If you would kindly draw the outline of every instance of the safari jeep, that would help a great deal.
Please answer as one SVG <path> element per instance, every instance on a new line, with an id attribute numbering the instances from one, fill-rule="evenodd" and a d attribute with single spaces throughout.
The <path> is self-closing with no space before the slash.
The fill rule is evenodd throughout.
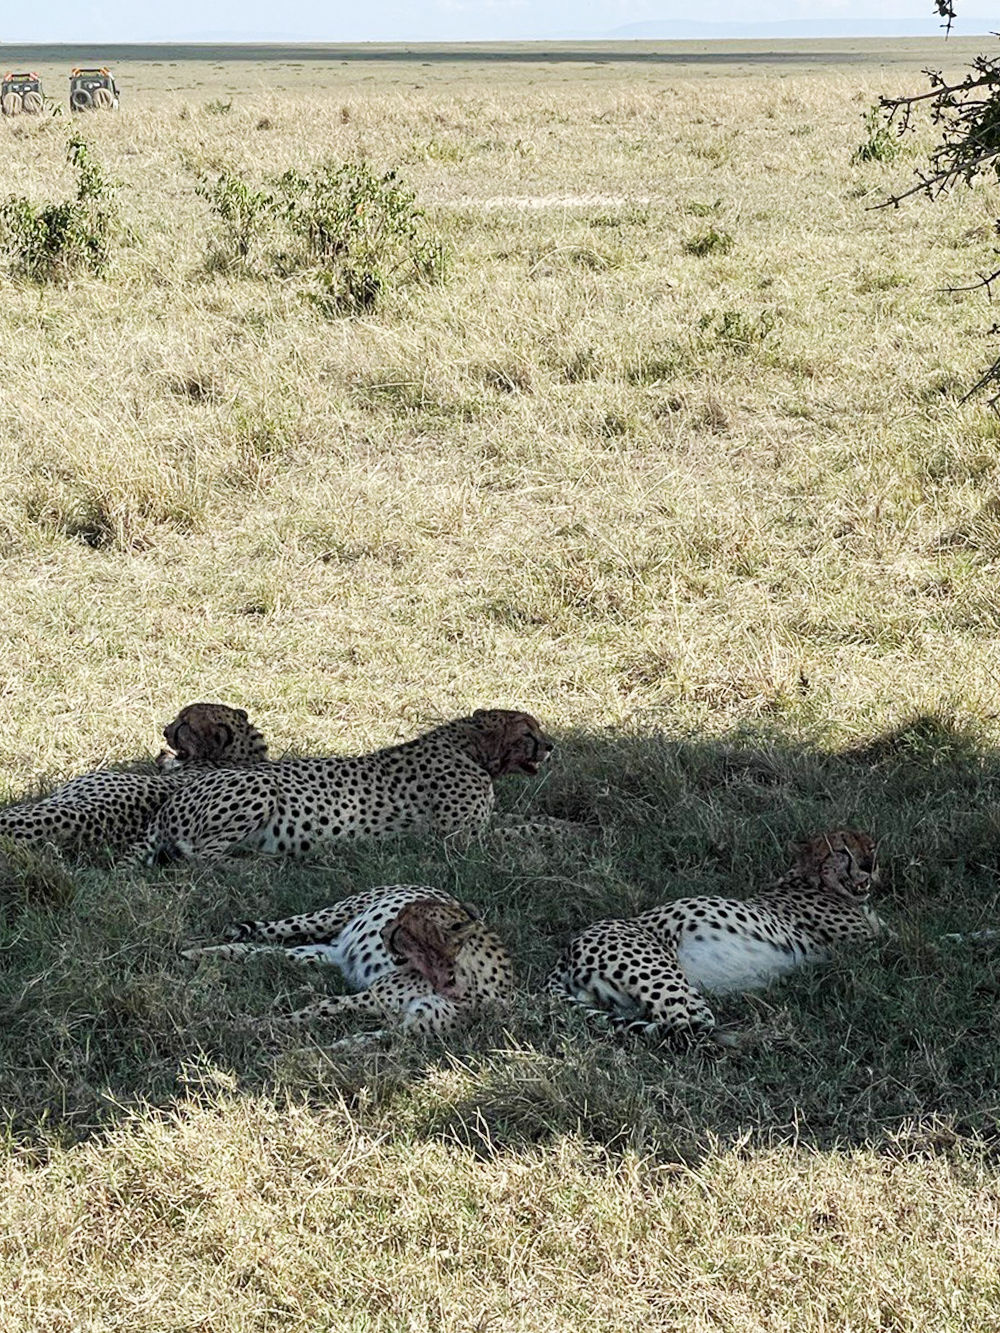
<path id="1" fill-rule="evenodd" d="M 43 111 L 44 103 L 41 82 L 38 75 L 34 73 L 7 73 L 3 78 L 0 88 L 0 109 L 4 116 L 14 116 L 20 114 L 39 114 Z"/>
<path id="2" fill-rule="evenodd" d="M 119 90 L 112 74 L 107 68 L 73 68 L 70 77 L 70 107 L 72 112 L 77 113 L 92 110 L 117 110 L 119 106 Z"/>

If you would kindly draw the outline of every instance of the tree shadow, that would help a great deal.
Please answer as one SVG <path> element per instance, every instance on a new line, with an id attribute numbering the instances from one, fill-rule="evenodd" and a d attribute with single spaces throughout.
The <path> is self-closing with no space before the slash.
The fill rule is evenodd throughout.
<path id="1" fill-rule="evenodd" d="M 73 903 L 0 900 L 3 954 L 0 1092 L 14 1137 L 37 1148 L 103 1133 L 136 1108 L 167 1108 L 192 1095 L 191 1070 L 217 1069 L 247 1096 L 269 1091 L 326 1104 L 335 1097 L 366 1123 L 457 1143 L 484 1155 L 517 1151 L 573 1134 L 608 1152 L 632 1151 L 690 1163 L 718 1142 L 750 1148 L 793 1141 L 821 1149 L 871 1144 L 887 1152 L 940 1150 L 954 1144 L 1000 1145 L 997 1111 L 1000 942 L 948 943 L 945 933 L 988 929 L 996 915 L 1000 874 L 1000 757 L 970 722 L 942 713 L 920 715 L 847 749 L 788 739 L 776 727 L 737 730 L 719 738 L 581 731 L 561 734 L 557 765 L 541 779 L 504 785 L 500 802 L 507 811 L 544 811 L 584 825 L 583 835 L 441 843 L 415 840 L 330 849 L 302 864 L 254 858 L 208 872 L 173 871 L 147 875 L 103 864 L 76 869 Z M 735 1052 L 678 1051 L 594 1033 L 582 1015 L 532 998 L 568 936 L 601 916 L 628 915 L 682 894 L 748 895 L 787 869 L 790 840 L 838 824 L 867 828 L 878 836 L 883 873 L 878 905 L 899 935 L 790 978 L 758 995 L 715 1002 L 717 1015 L 747 1038 Z M 384 1052 L 324 1052 L 322 1045 L 343 1032 L 317 1024 L 304 1035 L 252 1020 L 296 1007 L 317 984 L 279 961 L 194 968 L 178 955 L 190 938 L 213 939 L 227 920 L 312 909 L 366 886 L 390 882 L 432 883 L 477 903 L 507 938 L 528 994 L 504 1019 L 482 1018 L 446 1049 L 394 1040 Z"/>
<path id="2" fill-rule="evenodd" d="M 847 749 L 788 742 L 773 731 L 745 730 L 720 739 L 564 736 L 564 749 L 580 759 L 563 779 L 552 778 L 551 812 L 600 822 L 611 831 L 611 848 L 597 848 L 589 865 L 532 902 L 530 885 L 521 895 L 523 938 L 546 931 L 548 945 L 598 917 L 638 911 L 666 899 L 693 893 L 749 894 L 787 868 L 787 841 L 837 824 L 867 828 L 879 837 L 883 876 L 877 903 L 897 937 L 842 955 L 830 966 L 808 969 L 756 995 L 712 1001 L 718 1017 L 744 1035 L 738 1051 L 678 1050 L 593 1033 L 580 1015 L 550 1015 L 542 1036 L 521 1025 L 514 1045 L 481 1060 L 478 1078 L 451 1104 L 431 1108 L 423 1130 L 487 1153 L 575 1133 L 610 1150 L 627 1149 L 687 1163 L 718 1142 L 759 1147 L 792 1141 L 820 1149 L 867 1145 L 889 1152 L 934 1151 L 974 1143 L 993 1152 L 1000 1146 L 997 1094 L 1000 1071 L 995 1035 L 1000 1014 L 1000 940 L 948 941 L 947 933 L 989 929 L 996 923 L 1000 871 L 1000 757 L 971 724 L 946 713 L 922 713 Z"/>

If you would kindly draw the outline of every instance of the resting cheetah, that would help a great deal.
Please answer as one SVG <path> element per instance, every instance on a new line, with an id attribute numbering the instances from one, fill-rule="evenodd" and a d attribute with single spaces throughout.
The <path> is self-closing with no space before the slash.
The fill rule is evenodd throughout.
<path id="1" fill-rule="evenodd" d="M 444 1035 L 479 1006 L 507 1001 L 515 987 L 510 959 L 501 942 L 472 909 L 442 890 L 420 885 L 390 885 L 352 896 L 326 909 L 281 920 L 243 922 L 226 931 L 236 942 L 187 950 L 184 957 L 245 957 L 282 947 L 284 955 L 304 965 L 338 967 L 355 994 L 324 998 L 291 1016 L 294 1022 L 353 1013 L 391 1019 L 407 1032 L 419 1035 Z M 385 1035 L 385 1029 L 367 1035 L 368 1040 Z"/>
<path id="2" fill-rule="evenodd" d="M 878 882 L 874 842 L 868 834 L 838 829 L 795 845 L 796 865 L 769 889 L 745 901 L 710 897 L 681 899 L 626 920 L 599 920 L 573 941 L 546 984 L 549 993 L 610 1015 L 613 1025 L 683 1038 L 708 1034 L 728 1045 L 729 1039 L 715 1035 L 715 1018 L 700 991 L 723 993 L 758 988 L 802 964 L 827 958 L 834 945 L 868 938 L 887 928 L 867 903 L 870 887 Z"/>
<path id="3" fill-rule="evenodd" d="M 180 860 L 212 862 L 237 849 L 289 855 L 303 855 L 322 843 L 424 831 L 446 834 L 462 830 L 477 831 L 486 825 L 494 804 L 493 779 L 512 772 L 535 774 L 554 748 L 531 715 L 508 710 L 478 710 L 472 716 L 449 722 L 412 741 L 359 757 L 285 759 L 240 769 L 207 772 L 185 781 L 157 810 L 136 852 L 147 865 Z"/>
<path id="4" fill-rule="evenodd" d="M 249 721 L 246 711 L 211 702 L 188 705 L 163 731 L 169 747 L 157 757 L 158 773 L 101 770 L 76 777 L 41 799 L 18 803 L 0 811 L 0 836 L 31 844 L 49 843 L 66 846 L 105 845 L 125 850 L 139 839 L 164 801 L 195 773 L 222 767 L 255 764 L 266 758 L 267 746 L 260 732 Z"/>

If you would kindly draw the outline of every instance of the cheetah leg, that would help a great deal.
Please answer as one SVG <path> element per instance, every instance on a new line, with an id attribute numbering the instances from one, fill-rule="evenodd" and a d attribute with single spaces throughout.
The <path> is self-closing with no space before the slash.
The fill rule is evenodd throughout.
<path id="1" fill-rule="evenodd" d="M 325 943 L 336 937 L 352 918 L 364 909 L 352 906 L 358 899 L 353 898 L 329 908 L 276 920 L 245 921 L 231 924 L 224 928 L 224 938 L 230 941 L 254 941 L 260 944 L 285 944 L 294 940 L 306 943 Z"/>
<path id="2" fill-rule="evenodd" d="M 181 788 L 160 807 L 143 840 L 133 851 L 146 866 L 185 860 L 204 864 L 219 860 L 243 844 L 247 844 L 269 824 L 276 813 L 278 794 L 268 775 L 256 769 L 219 771 Z"/>
<path id="3" fill-rule="evenodd" d="M 274 920 L 247 921 L 231 924 L 225 928 L 224 937 L 231 941 L 256 941 L 262 943 L 285 943 L 295 940 L 305 943 L 327 943 L 336 937 L 352 919 L 378 902 L 378 891 L 354 895 L 328 907 L 311 912 Z M 427 890 L 430 895 L 437 891 Z"/>
<path id="4" fill-rule="evenodd" d="M 188 959 L 196 959 L 208 955 L 227 960 L 267 954 L 282 956 L 300 965 L 314 967 L 340 966 L 340 955 L 335 946 L 323 945 L 308 945 L 286 948 L 279 945 L 268 945 L 249 943 L 230 943 L 220 945 L 204 946 L 183 950 L 181 956 Z"/>
<path id="5" fill-rule="evenodd" d="M 224 938 L 228 941 L 250 941 L 269 944 L 286 944 L 291 941 L 321 944 L 332 943 L 353 920 L 374 908 L 383 908 L 387 902 L 392 902 L 393 914 L 411 902 L 421 899 L 431 899 L 453 903 L 452 895 L 431 886 L 412 884 L 393 884 L 377 887 L 351 896 L 329 906 L 315 911 L 275 920 L 246 921 L 231 924 L 224 929 Z"/>
<path id="6" fill-rule="evenodd" d="M 350 1014 L 389 1018 L 407 1034 L 420 1036 L 443 1035 L 458 1024 L 463 1009 L 456 1002 L 433 991 L 425 981 L 409 968 L 399 969 L 377 980 L 364 991 L 349 995 L 326 997 L 291 1015 L 290 1022 L 301 1023 L 316 1018 L 327 1018 Z M 384 1029 L 378 1034 L 363 1034 L 367 1036 L 384 1034 Z"/>
<path id="7" fill-rule="evenodd" d="M 676 960 L 671 960 L 671 965 L 656 976 L 654 984 L 662 985 L 662 993 L 645 1001 L 643 1015 L 625 1023 L 626 1030 L 660 1031 L 666 1036 L 682 1036 L 708 1034 L 714 1032 L 716 1025 L 714 1014 L 698 990 L 691 985 Z"/>
<path id="8" fill-rule="evenodd" d="M 493 817 L 485 831 L 487 835 L 507 837 L 522 837 L 549 836 L 557 838 L 591 836 L 597 831 L 595 827 L 577 822 L 549 816 L 533 816 L 499 815 Z"/>
<path id="9" fill-rule="evenodd" d="M 423 1037 L 433 1036 L 442 1037 L 459 1026 L 462 1012 L 454 1002 L 444 997 L 435 996 L 431 999 L 415 1000 L 408 1006 L 396 1028 L 382 1028 L 370 1031 L 352 1033 L 329 1044 L 328 1050 L 344 1050 L 370 1046 L 389 1038 L 395 1030 L 408 1035 Z M 351 1000 L 356 996 L 343 997 Z"/>
<path id="10" fill-rule="evenodd" d="M 580 974 L 570 964 L 553 975 L 548 984 L 549 993 L 583 1006 L 594 1016 L 606 1018 L 617 1030 L 661 1034 L 664 1038 L 687 1040 L 693 1036 L 714 1035 L 716 1028 L 714 1015 L 702 996 L 691 984 L 681 968 L 673 948 L 652 949 L 647 944 L 642 969 L 626 964 L 616 966 L 614 977 L 595 969 Z"/>

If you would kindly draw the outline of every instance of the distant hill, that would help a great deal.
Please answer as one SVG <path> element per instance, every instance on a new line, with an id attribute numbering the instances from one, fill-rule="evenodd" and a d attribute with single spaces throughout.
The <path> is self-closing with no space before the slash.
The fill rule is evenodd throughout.
<path id="1" fill-rule="evenodd" d="M 212 30 L 169 35 L 159 35 L 149 38 L 144 44 L 235 44 L 310 44 L 314 39 L 299 33 L 277 32 L 261 32 L 226 30 Z"/>

